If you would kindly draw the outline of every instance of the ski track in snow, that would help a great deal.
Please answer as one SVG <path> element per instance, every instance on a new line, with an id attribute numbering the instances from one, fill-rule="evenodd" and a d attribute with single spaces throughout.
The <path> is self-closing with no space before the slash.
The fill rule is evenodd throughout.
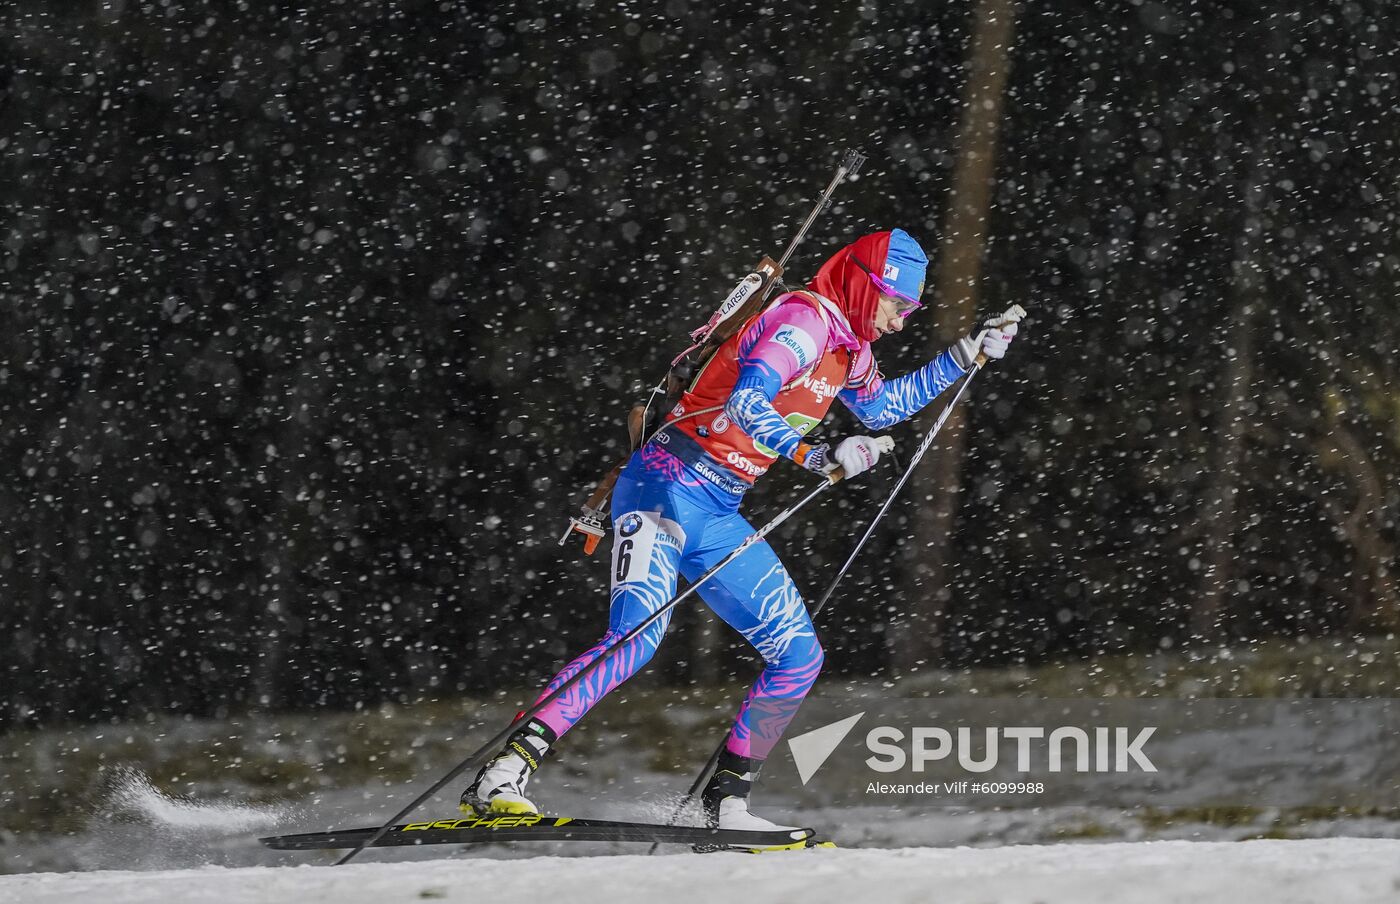
<path id="1" fill-rule="evenodd" d="M 179 901 L 191 904 L 274 904 L 278 902 L 328 902 L 362 904 L 425 900 L 480 902 L 488 891 L 592 904 L 629 904 L 665 898 L 668 904 L 707 902 L 737 894 L 762 903 L 841 904 L 864 900 L 950 904 L 1180 904 L 1217 901 L 1232 904 L 1364 904 L 1400 901 L 1400 840 L 1333 838 L 1313 840 L 1273 840 L 1225 843 L 1173 841 L 966 848 L 843 849 L 771 854 L 643 855 L 492 860 L 455 856 L 435 861 L 372 861 L 377 852 L 347 866 L 206 868 L 141 872 L 34 873 L 0 877 L 0 900 L 33 904 L 87 900 L 115 904 Z"/>

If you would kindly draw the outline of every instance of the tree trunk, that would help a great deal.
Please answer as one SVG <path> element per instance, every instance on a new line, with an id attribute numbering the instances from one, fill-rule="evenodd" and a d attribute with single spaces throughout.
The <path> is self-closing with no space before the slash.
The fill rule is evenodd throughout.
<path id="1" fill-rule="evenodd" d="M 1347 424 L 1343 411 L 1329 406 L 1326 410 L 1326 434 L 1321 441 L 1336 451 L 1327 457 L 1350 484 L 1356 498 L 1349 507 L 1331 494 L 1319 496 L 1323 509 L 1351 548 L 1354 558 L 1350 575 L 1350 598 L 1346 628 L 1353 633 L 1392 632 L 1400 628 L 1400 594 L 1394 578 L 1395 547 L 1386 538 L 1386 479 L 1371 453 Z"/>
<path id="2" fill-rule="evenodd" d="M 252 666 L 252 706 L 265 710 L 275 710 L 283 704 L 281 689 L 285 678 L 288 634 L 302 595 L 301 569 L 306 556 L 305 539 L 306 502 L 300 496 L 309 489 L 310 472 L 314 467 L 319 424 L 325 405 L 324 381 L 315 364 L 306 360 L 290 378 L 287 390 L 287 415 L 277 438 L 276 490 L 271 496 L 273 507 L 264 534 L 265 546 L 262 561 L 267 569 L 264 579 L 268 588 L 257 624 L 256 656 Z"/>
<path id="3" fill-rule="evenodd" d="M 1255 163 L 1244 189 L 1245 221 L 1237 239 L 1232 282 L 1232 303 L 1223 338 L 1227 357 L 1220 387 L 1214 432 L 1216 442 L 1210 459 L 1211 474 L 1204 505 L 1203 560 L 1198 593 L 1191 609 L 1191 632 L 1197 643 L 1220 643 L 1225 639 L 1224 606 L 1236 573 L 1238 504 L 1248 413 L 1254 370 L 1254 315 L 1264 309 L 1262 266 L 1263 218 L 1268 181 L 1264 165 Z"/>
<path id="4" fill-rule="evenodd" d="M 1251 288 L 1239 290 L 1230 319 L 1231 328 L 1227 342 L 1232 356 L 1228 360 L 1221 388 L 1211 477 L 1205 504 L 1205 529 L 1203 533 L 1203 564 L 1198 592 L 1191 609 L 1191 629 L 1194 640 L 1199 643 L 1218 643 L 1224 639 L 1223 608 L 1229 585 L 1236 573 L 1238 498 L 1245 437 L 1245 412 L 1252 380 L 1254 351 L 1252 316 L 1256 308 L 1250 301 L 1257 290 L 1257 273 L 1239 280 L 1251 284 Z M 1240 270 L 1247 265 L 1241 260 Z"/>
<path id="5" fill-rule="evenodd" d="M 973 12 L 974 34 L 970 52 L 963 115 L 957 143 L 957 156 L 936 283 L 935 355 L 971 329 L 978 305 L 978 287 L 995 172 L 995 161 L 1016 8 L 1015 0 L 979 0 Z M 916 510 L 914 530 L 916 554 L 907 622 L 903 629 L 887 633 L 894 670 L 904 674 L 941 657 L 950 591 L 947 582 L 951 527 L 956 513 L 965 451 L 962 411 L 955 411 L 944 426 L 940 442 L 915 478 L 915 484 L 932 490 Z"/>

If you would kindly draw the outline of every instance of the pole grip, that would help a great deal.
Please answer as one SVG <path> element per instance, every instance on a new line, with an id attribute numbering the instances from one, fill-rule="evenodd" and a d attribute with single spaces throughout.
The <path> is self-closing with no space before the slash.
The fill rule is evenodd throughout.
<path id="1" fill-rule="evenodd" d="M 988 357 L 980 350 L 983 338 L 991 327 L 1001 327 L 1010 324 L 1019 323 L 1026 315 L 1026 310 L 1018 304 L 1008 309 L 999 319 L 987 321 L 987 327 L 977 334 L 976 340 L 979 350 L 975 358 L 975 363 L 978 368 L 985 366 L 989 361 Z"/>

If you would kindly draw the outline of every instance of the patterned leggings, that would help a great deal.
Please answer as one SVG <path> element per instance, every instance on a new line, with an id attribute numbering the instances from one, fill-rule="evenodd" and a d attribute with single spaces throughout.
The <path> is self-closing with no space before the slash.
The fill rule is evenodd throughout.
<path id="1" fill-rule="evenodd" d="M 609 629 L 599 641 L 559 672 L 537 699 L 543 699 L 661 607 L 676 593 L 678 574 L 693 581 L 734 549 L 755 530 L 737 511 L 737 500 L 721 499 L 675 457 L 649 445 L 633 456 L 617 481 L 612 506 L 614 528 Z M 767 542 L 753 545 L 697 590 L 713 612 L 742 635 L 761 655 L 766 665 L 739 710 L 726 744 L 731 753 L 766 760 L 816 679 L 823 661 L 822 650 L 799 592 Z M 562 737 L 598 700 L 636 673 L 654 654 L 670 621 L 669 612 L 537 715 Z"/>

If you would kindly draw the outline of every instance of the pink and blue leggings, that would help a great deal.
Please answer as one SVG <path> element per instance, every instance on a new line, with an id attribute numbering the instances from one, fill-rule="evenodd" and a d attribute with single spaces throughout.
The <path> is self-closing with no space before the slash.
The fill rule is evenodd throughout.
<path id="1" fill-rule="evenodd" d="M 619 477 L 613 496 L 612 583 L 609 628 L 599 641 L 559 672 L 537 699 L 542 699 L 584 668 L 674 596 L 679 575 L 691 582 L 725 557 L 755 530 L 738 512 L 739 497 L 730 497 L 701 479 L 677 459 L 652 444 L 635 454 Z M 824 655 L 799 592 L 768 543 L 754 544 L 696 591 L 715 614 L 741 634 L 761 655 L 766 665 L 738 711 L 726 748 L 738 755 L 763 761 L 780 738 L 820 672 Z M 642 668 L 657 650 L 670 619 L 669 612 L 536 716 L 562 737 L 595 703 Z"/>

